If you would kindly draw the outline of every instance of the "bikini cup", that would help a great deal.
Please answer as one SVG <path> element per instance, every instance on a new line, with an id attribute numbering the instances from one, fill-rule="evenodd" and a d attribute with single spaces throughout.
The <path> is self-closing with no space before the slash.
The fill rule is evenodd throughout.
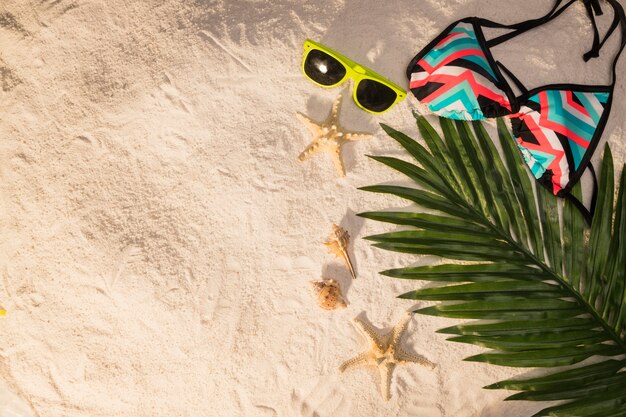
<path id="1" fill-rule="evenodd" d="M 465 18 L 455 22 L 429 44 L 412 60 L 407 69 L 411 90 L 418 100 L 439 116 L 460 120 L 478 120 L 506 116 L 510 117 L 514 136 L 525 161 L 538 181 L 555 195 L 567 198 L 575 204 L 590 225 L 595 205 L 598 184 L 590 160 L 599 142 L 609 116 L 617 73 L 617 62 L 626 44 L 626 15 L 618 0 L 607 0 L 614 9 L 614 20 L 601 42 L 594 16 L 603 14 L 598 0 L 583 0 L 591 21 L 594 33 L 593 48 L 582 57 L 586 61 L 599 56 L 600 49 L 619 25 L 621 30 L 621 45 L 613 61 L 611 85 L 550 84 L 529 90 L 502 64 L 492 57 L 491 48 L 555 18 L 578 0 L 571 0 L 559 9 L 564 0 L 556 0 L 552 9 L 545 16 L 511 25 L 506 25 L 476 17 Z M 588 168 L 593 175 L 593 194 L 589 210 L 569 192 Z M 513 30 L 487 42 L 483 33 L 483 27 Z M 512 80 L 521 92 L 519 96 L 515 95 L 509 83 L 503 76 L 503 72 Z"/>

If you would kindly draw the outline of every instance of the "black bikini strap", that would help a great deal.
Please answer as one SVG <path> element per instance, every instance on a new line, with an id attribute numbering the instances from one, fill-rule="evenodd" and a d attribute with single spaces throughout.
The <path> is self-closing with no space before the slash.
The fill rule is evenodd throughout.
<path id="1" fill-rule="evenodd" d="M 513 24 L 504 24 L 487 19 L 483 18 L 478 18 L 479 23 L 484 26 L 495 28 L 506 29 L 518 29 L 523 28 L 528 26 L 535 27 L 540 25 L 548 21 L 551 15 L 556 12 L 559 6 L 564 0 L 555 0 L 555 3 L 551 10 L 545 15 L 541 17 L 534 19 L 524 21 Z M 572 3 L 577 0 L 571 0 Z"/>
<path id="2" fill-rule="evenodd" d="M 592 196 L 590 208 L 589 210 L 585 207 L 583 203 L 574 196 L 568 191 L 564 197 L 576 207 L 583 216 L 589 226 L 591 226 L 593 217 L 595 210 L 597 198 L 598 188 L 598 184 L 596 174 L 592 164 L 590 162 L 587 168 L 592 173 L 593 185 Z"/>
<path id="3" fill-rule="evenodd" d="M 611 85 L 614 86 L 617 78 L 617 65 L 620 57 L 626 46 L 626 14 L 621 4 L 616 0 L 607 0 L 611 5 L 613 7 L 615 16 L 611 27 L 600 44 L 600 49 L 608 38 L 619 25 L 621 29 L 621 41 L 619 49 L 613 60 L 612 71 L 612 81 Z"/>
<path id="4" fill-rule="evenodd" d="M 555 0 L 555 3 L 552 9 L 545 15 L 539 18 L 525 21 L 510 25 L 501 24 L 485 19 L 480 19 L 480 23 L 485 26 L 496 28 L 509 29 L 516 29 L 486 42 L 487 47 L 493 47 L 509 40 L 519 35 L 544 24 L 552 20 L 557 17 L 578 0 L 571 0 L 559 9 L 559 7 L 563 2 L 563 0 Z"/>
<path id="5" fill-rule="evenodd" d="M 618 0 L 605 0 L 611 5 L 614 10 L 614 15 L 613 22 L 601 42 L 595 16 L 604 15 L 599 0 L 582 0 L 585 6 L 586 10 L 591 22 L 594 34 L 593 46 L 588 52 L 583 55 L 583 59 L 587 61 L 598 56 L 601 49 L 617 28 L 621 26 L 621 44 L 613 62 L 613 74 L 611 86 L 615 84 L 617 77 L 617 63 L 626 45 L 626 14 L 622 6 Z M 486 19 L 478 18 L 478 22 L 482 25 L 488 27 L 506 29 L 513 29 L 512 31 L 487 41 L 486 46 L 490 48 L 500 44 L 536 27 L 548 22 L 556 18 L 578 0 L 570 0 L 561 7 L 563 0 L 556 0 L 553 8 L 545 15 L 539 18 L 525 21 L 509 25 L 499 23 Z"/>
<path id="6" fill-rule="evenodd" d="M 522 94 L 524 94 L 528 93 L 528 90 L 518 78 L 503 64 L 499 61 L 496 61 L 496 64 L 501 68 L 516 85 L 519 89 Z"/>
<path id="7" fill-rule="evenodd" d="M 599 40 L 599 35 L 596 22 L 594 16 L 590 3 L 585 3 L 589 15 L 591 20 L 594 33 L 594 45 L 590 51 L 582 56 L 586 63 L 589 59 L 599 57 L 600 50 L 613 33 L 620 23 L 621 17 L 619 12 L 618 7 L 621 8 L 621 5 L 617 4 L 617 8 L 615 4 L 611 3 L 614 9 L 614 17 L 610 27 L 601 42 Z M 596 13 L 596 15 L 600 15 L 603 13 Z"/>
<path id="8" fill-rule="evenodd" d="M 603 12 L 601 8 L 599 0 L 593 0 L 589 1 L 583 0 L 587 6 L 587 4 L 590 4 L 592 6 L 593 10 L 595 13 L 595 15 L 599 16 L 603 15 Z"/>
<path id="9" fill-rule="evenodd" d="M 599 32 L 595 18 L 595 14 L 602 15 L 603 13 L 600 7 L 598 0 L 594 0 L 593 2 L 588 0 L 584 0 L 584 5 L 592 25 L 593 33 L 594 37 L 593 41 L 593 45 L 590 51 L 589 51 L 583 55 L 583 59 L 586 63 L 591 57 L 598 57 L 601 46 L 599 39 Z M 604 40 L 608 39 L 608 34 L 607 36 Z M 599 9 L 600 13 L 597 13 Z"/>
<path id="10" fill-rule="evenodd" d="M 587 168 L 591 172 L 593 181 L 593 187 L 592 198 L 591 202 L 590 211 L 592 215 L 595 211 L 596 203 L 597 202 L 598 186 L 597 176 L 594 168 L 592 163 L 590 162 Z"/>

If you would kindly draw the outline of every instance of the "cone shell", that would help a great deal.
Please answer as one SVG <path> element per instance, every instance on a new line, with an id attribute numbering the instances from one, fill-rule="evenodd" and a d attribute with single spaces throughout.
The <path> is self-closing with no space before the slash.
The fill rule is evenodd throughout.
<path id="1" fill-rule="evenodd" d="M 353 279 L 356 279 L 356 274 L 348 253 L 348 247 L 350 240 L 350 236 L 346 230 L 336 224 L 332 224 L 332 231 L 328 240 L 323 244 L 327 246 L 330 253 L 334 254 L 335 256 L 343 259 L 351 274 Z"/>

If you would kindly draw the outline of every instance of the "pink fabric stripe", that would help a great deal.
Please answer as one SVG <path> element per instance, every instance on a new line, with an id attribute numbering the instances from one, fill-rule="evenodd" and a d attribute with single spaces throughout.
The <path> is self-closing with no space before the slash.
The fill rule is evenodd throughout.
<path id="1" fill-rule="evenodd" d="M 440 46 L 445 43 L 449 40 L 462 34 L 464 33 L 462 32 L 452 32 L 438 43 L 435 47 L 435 48 Z"/>
<path id="2" fill-rule="evenodd" d="M 588 142 L 567 128 L 567 126 L 563 125 L 553 122 L 548 119 L 549 105 L 546 90 L 539 93 L 540 105 L 541 105 L 540 118 L 540 122 L 541 126 L 562 134 L 579 145 L 585 149 L 587 149 L 590 143 Z"/>
<path id="3" fill-rule="evenodd" d="M 484 52 L 479 49 L 464 49 L 448 56 L 442 62 L 438 64 L 434 67 L 430 66 L 422 57 L 417 63 L 429 73 L 433 72 L 437 69 L 457 59 L 467 56 L 478 56 L 485 57 Z"/>
<path id="4" fill-rule="evenodd" d="M 470 85 L 475 96 L 481 95 L 490 99 L 498 103 L 509 110 L 511 110 L 511 105 L 505 95 L 501 95 L 478 83 L 474 77 L 471 70 L 467 70 L 462 75 L 456 76 L 441 74 L 434 74 L 427 80 L 430 82 L 442 83 L 444 86 L 435 91 L 421 101 L 427 103 L 438 97 L 456 86 L 466 80 Z"/>
<path id="5" fill-rule="evenodd" d="M 429 77 L 427 77 L 425 78 L 420 80 L 416 80 L 410 81 L 410 85 L 409 86 L 411 89 L 414 88 L 420 87 L 424 85 L 429 82 Z"/>
<path id="6" fill-rule="evenodd" d="M 577 103 L 573 100 L 573 92 L 571 91 L 565 91 L 566 96 L 566 100 L 569 105 L 577 110 L 584 115 L 590 117 L 590 116 L 586 108 Z"/>
<path id="7" fill-rule="evenodd" d="M 431 67 L 423 58 L 419 60 L 417 64 L 421 66 L 426 72 L 430 74 L 431 73 L 434 71 L 433 67 Z"/>

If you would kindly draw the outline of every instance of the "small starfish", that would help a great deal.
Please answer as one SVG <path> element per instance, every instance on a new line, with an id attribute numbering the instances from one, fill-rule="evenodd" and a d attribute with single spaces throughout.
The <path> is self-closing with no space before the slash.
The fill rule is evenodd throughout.
<path id="1" fill-rule="evenodd" d="M 333 159 L 338 174 L 342 177 L 346 175 L 344 165 L 341 154 L 342 147 L 346 142 L 368 138 L 373 135 L 360 132 L 348 132 L 342 129 L 339 125 L 339 115 L 343 93 L 340 93 L 334 101 L 331 112 L 326 121 L 319 123 L 312 120 L 307 116 L 299 112 L 295 114 L 307 127 L 313 135 L 312 141 L 298 157 L 301 162 L 308 159 L 313 155 L 321 151 L 328 152 Z"/>
<path id="2" fill-rule="evenodd" d="M 391 331 L 383 335 L 367 321 L 357 318 L 353 318 L 353 324 L 361 333 L 370 344 L 370 349 L 345 362 L 339 368 L 341 372 L 357 367 L 366 366 L 372 366 L 377 367 L 380 373 L 381 383 L 381 392 L 384 400 L 388 401 L 391 396 L 390 390 L 391 386 L 392 374 L 397 364 L 411 362 L 433 369 L 436 365 L 420 355 L 409 353 L 402 349 L 400 341 L 407 328 L 412 316 L 409 312 Z"/>

